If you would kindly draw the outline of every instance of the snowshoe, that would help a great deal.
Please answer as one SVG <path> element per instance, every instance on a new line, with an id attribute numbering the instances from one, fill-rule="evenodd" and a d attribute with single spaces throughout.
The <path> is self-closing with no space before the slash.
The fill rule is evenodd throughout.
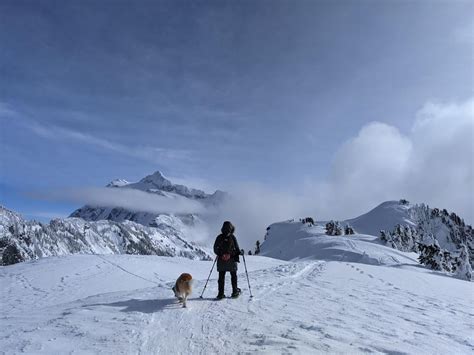
<path id="1" fill-rule="evenodd" d="M 241 289 L 240 288 L 236 288 L 238 289 L 232 293 L 231 298 L 238 298 L 241 293 Z"/>
<path id="2" fill-rule="evenodd" d="M 218 294 L 215 299 L 216 300 L 221 300 L 225 298 L 225 295 L 223 294 Z"/>

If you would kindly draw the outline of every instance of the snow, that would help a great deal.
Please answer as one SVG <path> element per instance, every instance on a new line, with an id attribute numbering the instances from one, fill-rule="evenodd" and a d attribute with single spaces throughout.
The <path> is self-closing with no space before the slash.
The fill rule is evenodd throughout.
<path id="1" fill-rule="evenodd" d="M 210 195 L 206 194 L 204 191 L 192 188 L 189 188 L 183 185 L 174 184 L 163 175 L 160 171 L 157 171 L 152 174 L 145 177 L 138 182 L 134 183 L 130 183 L 123 187 L 130 188 L 153 193 L 160 193 L 163 191 L 171 192 L 184 197 L 195 199 L 204 199 L 209 197 Z"/>
<path id="2" fill-rule="evenodd" d="M 110 183 L 105 186 L 107 187 L 122 187 L 131 183 L 126 180 L 122 179 L 116 179 L 110 182 Z"/>
<path id="3" fill-rule="evenodd" d="M 77 218 L 54 219 L 48 224 L 25 220 L 19 215 L 0 206 L 0 262 L 3 260 L 5 245 L 14 245 L 20 254 L 22 260 L 27 260 L 50 256 L 73 254 L 140 254 L 151 255 L 180 256 L 195 259 L 212 259 L 209 253 L 209 249 L 187 241 L 184 236 L 196 231 L 199 224 L 197 218 L 188 217 L 189 221 L 188 225 L 173 216 L 158 216 L 154 227 L 149 227 L 127 220 L 118 223 L 113 221 L 105 220 L 90 222 Z M 188 226 L 193 223 L 194 229 Z"/>
<path id="4" fill-rule="evenodd" d="M 408 204 L 402 204 L 398 201 L 387 201 L 382 203 L 367 213 L 353 219 L 345 221 L 346 223 L 351 225 L 355 230 L 355 232 L 372 235 L 379 236 L 381 230 L 392 231 L 397 224 L 404 225 L 409 225 L 416 226 L 416 221 L 410 212 L 415 206 Z"/>
<path id="5" fill-rule="evenodd" d="M 227 299 L 217 302 L 210 299 L 217 294 L 217 274 L 214 270 L 203 299 L 199 297 L 213 262 L 172 257 L 117 255 L 76 255 L 60 257 L 51 257 L 0 268 L 1 325 L 0 330 L 1 351 L 6 354 L 27 353 L 31 354 L 78 353 L 150 354 L 191 353 L 203 354 L 226 353 L 371 353 L 412 354 L 445 353 L 468 354 L 474 351 L 473 326 L 473 283 L 450 278 L 411 264 L 371 265 L 345 261 L 301 260 L 291 262 L 258 256 L 245 256 L 254 297 L 250 300 L 243 264 L 239 264 L 239 285 L 244 292 L 237 300 Z M 184 310 L 173 297 L 171 287 L 181 272 L 190 272 L 194 278 L 194 293 Z M 226 293 L 230 294 L 230 282 L 228 278 Z"/>
<path id="6" fill-rule="evenodd" d="M 362 234 L 358 234 L 343 236 L 330 236 L 326 235 L 324 226 L 319 224 L 314 225 L 304 224 L 298 221 L 289 221 L 272 224 L 269 228 L 265 241 L 261 245 L 261 255 L 287 260 L 308 258 L 331 261 L 344 261 L 380 265 L 405 264 L 410 264 L 414 265 L 418 264 L 416 253 L 407 253 L 396 250 L 381 244 L 378 238 L 374 236 Z"/>

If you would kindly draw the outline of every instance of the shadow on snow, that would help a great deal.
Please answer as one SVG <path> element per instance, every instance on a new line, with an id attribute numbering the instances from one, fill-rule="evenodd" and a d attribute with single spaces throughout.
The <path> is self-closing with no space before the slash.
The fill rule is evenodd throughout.
<path id="1" fill-rule="evenodd" d="M 162 310 L 169 309 L 177 308 L 181 308 L 182 304 L 178 303 L 176 298 L 171 298 L 167 299 L 132 299 L 128 300 L 109 303 L 101 303 L 85 305 L 82 307 L 94 307 L 98 306 L 119 307 L 124 307 L 119 311 L 129 313 L 129 312 L 152 313 Z"/>

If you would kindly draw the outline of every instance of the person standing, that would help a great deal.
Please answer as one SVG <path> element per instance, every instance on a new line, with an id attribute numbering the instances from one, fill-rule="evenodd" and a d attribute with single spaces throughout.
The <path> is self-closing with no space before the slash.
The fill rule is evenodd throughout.
<path id="1" fill-rule="evenodd" d="M 239 256 L 241 253 L 237 240 L 234 234 L 235 228 L 230 221 L 225 221 L 221 229 L 221 233 L 217 237 L 214 244 L 214 251 L 217 256 L 217 269 L 219 273 L 218 286 L 218 294 L 216 299 L 221 299 L 225 297 L 224 292 L 226 272 L 230 272 L 231 277 L 232 291 L 231 297 L 234 298 L 238 297 L 241 291 L 237 286 L 237 271 L 238 267 L 237 265 L 240 261 Z"/>

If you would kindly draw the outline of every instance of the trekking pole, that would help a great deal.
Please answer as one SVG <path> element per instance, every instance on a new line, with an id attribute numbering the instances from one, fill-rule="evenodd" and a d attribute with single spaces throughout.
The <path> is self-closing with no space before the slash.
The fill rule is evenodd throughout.
<path id="1" fill-rule="evenodd" d="M 216 263 L 218 257 L 216 255 L 216 257 L 213 264 L 210 272 L 205 285 L 200 297 L 201 299 L 203 298 L 203 294 L 207 286 L 208 282 L 213 270 Z"/>
<path id="2" fill-rule="evenodd" d="M 245 257 L 245 253 L 242 253 L 242 255 L 244 263 L 245 270 L 248 283 L 249 288 L 250 298 L 254 297 L 253 296 L 251 290 L 250 281 L 249 283 L 249 278 L 246 265 Z"/>

